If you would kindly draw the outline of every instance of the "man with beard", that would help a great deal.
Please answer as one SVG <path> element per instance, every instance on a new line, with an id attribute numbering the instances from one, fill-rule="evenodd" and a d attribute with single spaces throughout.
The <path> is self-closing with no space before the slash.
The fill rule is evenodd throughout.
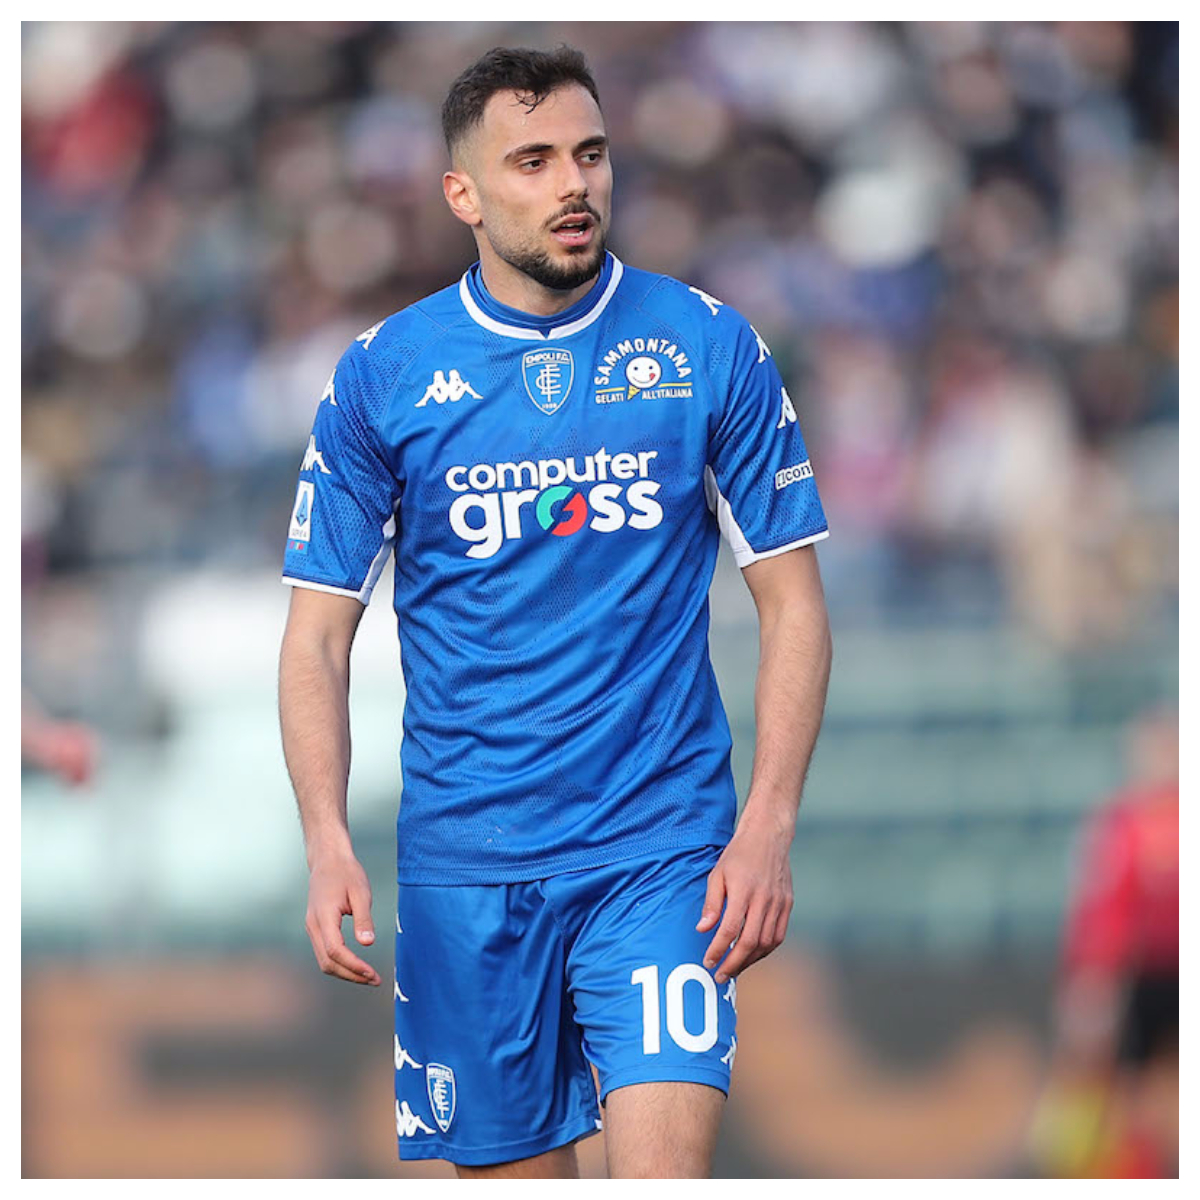
<path id="1" fill-rule="evenodd" d="M 613 175 L 597 90 L 581 54 L 564 46 L 556 52 L 494 49 L 457 79 L 442 110 L 451 166 L 442 179 L 449 209 L 473 230 L 480 258 L 458 282 L 365 330 L 341 358 L 318 406 L 292 513 L 283 577 L 295 586 L 281 655 L 280 704 L 285 753 L 300 807 L 311 874 L 307 926 L 321 969 L 344 980 L 378 986 L 379 974 L 343 943 L 341 917 L 350 913 L 360 945 L 374 941 L 368 881 L 352 850 L 346 819 L 348 657 L 357 624 L 390 552 L 406 691 L 398 837 L 394 1055 L 399 1156 L 449 1159 L 462 1176 L 574 1177 L 576 1141 L 603 1126 L 612 1177 L 707 1176 L 736 1047 L 736 975 L 783 942 L 792 901 L 789 851 L 802 784 L 822 716 L 832 651 L 813 543 L 828 533 L 796 413 L 766 345 L 743 317 L 703 290 L 625 266 L 607 250 Z M 730 737 L 707 652 L 707 593 L 723 531 L 759 609 L 761 641 L 753 783 L 737 828 Z"/>

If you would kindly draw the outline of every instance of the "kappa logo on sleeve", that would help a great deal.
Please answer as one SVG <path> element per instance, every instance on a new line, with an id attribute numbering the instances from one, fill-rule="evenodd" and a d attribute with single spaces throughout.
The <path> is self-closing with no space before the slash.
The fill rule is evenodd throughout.
<path id="1" fill-rule="evenodd" d="M 355 341 L 362 344 L 363 350 L 369 350 L 372 342 L 378 334 L 386 322 L 386 318 L 355 337 Z"/>
<path id="2" fill-rule="evenodd" d="M 335 370 L 330 376 L 319 402 L 323 403 L 327 398 L 332 406 L 338 406 L 335 396 Z"/>
<path id="3" fill-rule="evenodd" d="M 315 435 L 311 435 L 301 467 L 301 471 L 310 471 L 315 465 L 323 474 L 331 474 L 330 469 L 326 466 L 322 452 L 318 450 L 315 440 Z"/>
<path id="4" fill-rule="evenodd" d="M 709 309 L 713 317 L 718 316 L 718 309 L 724 306 L 724 303 L 703 290 L 696 287 L 689 287 L 688 290 L 697 296 Z"/>
<path id="5" fill-rule="evenodd" d="M 756 340 L 759 356 L 756 365 L 761 365 L 769 355 L 773 357 L 772 353 L 764 340 L 751 323 L 750 328 Z"/>
<path id="6" fill-rule="evenodd" d="M 793 403 L 790 398 L 785 387 L 781 387 L 781 413 L 775 429 L 782 429 L 788 424 L 796 423 L 798 419 Z"/>

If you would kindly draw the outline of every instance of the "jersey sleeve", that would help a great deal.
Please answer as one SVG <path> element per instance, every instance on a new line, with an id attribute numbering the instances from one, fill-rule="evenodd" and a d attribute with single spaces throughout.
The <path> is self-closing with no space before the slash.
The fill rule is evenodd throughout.
<path id="1" fill-rule="evenodd" d="M 358 396 L 363 383 L 349 353 L 340 360 L 319 404 L 300 470 L 297 491 L 293 503 L 284 560 L 283 583 L 355 598 L 366 605 L 394 544 L 398 527 L 400 487 L 363 416 Z"/>
<path id="2" fill-rule="evenodd" d="M 733 328 L 719 347 L 728 364 L 723 375 L 716 375 L 718 390 L 723 392 L 724 408 L 710 440 L 705 485 L 707 499 L 739 567 L 827 538 L 829 530 L 796 411 L 766 345 L 750 324 L 734 312 L 723 308 L 718 319 Z"/>

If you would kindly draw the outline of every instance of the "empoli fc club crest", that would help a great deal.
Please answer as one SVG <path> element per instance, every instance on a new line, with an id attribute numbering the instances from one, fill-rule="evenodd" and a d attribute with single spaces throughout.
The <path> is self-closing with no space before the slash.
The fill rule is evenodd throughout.
<path id="1" fill-rule="evenodd" d="M 527 393 L 533 402 L 540 410 L 549 415 L 557 411 L 569 396 L 574 377 L 574 363 L 571 351 L 563 349 L 542 349 L 525 353 L 522 360 L 522 376 Z"/>
<path id="2" fill-rule="evenodd" d="M 429 1062 L 426 1067 L 427 1090 L 434 1119 L 443 1133 L 447 1132 L 453 1119 L 456 1106 L 456 1088 L 453 1070 L 445 1065 Z"/>

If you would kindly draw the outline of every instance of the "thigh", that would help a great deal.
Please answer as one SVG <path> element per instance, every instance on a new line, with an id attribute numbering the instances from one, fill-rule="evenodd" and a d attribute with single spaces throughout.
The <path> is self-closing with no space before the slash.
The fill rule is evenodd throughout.
<path id="1" fill-rule="evenodd" d="M 725 1097 L 721 1091 L 703 1084 L 680 1082 L 650 1082 L 617 1087 L 608 1094 L 604 1122 L 609 1178 L 708 1178 Z"/>
<path id="2" fill-rule="evenodd" d="M 512 884 L 481 887 L 400 886 L 397 907 L 394 1056 L 397 1136 L 400 1159 L 444 1158 L 460 1166 L 488 1166 L 536 1158 L 597 1130 L 598 1111 L 593 1080 L 582 1051 L 565 986 L 565 945 L 541 894 L 532 885 Z"/>
<path id="3" fill-rule="evenodd" d="M 573 1143 L 530 1158 L 489 1166 L 473 1166 L 456 1165 L 456 1172 L 459 1178 L 511 1178 L 530 1179 L 579 1178 L 579 1165 Z"/>
<path id="4" fill-rule="evenodd" d="M 568 978 L 586 1055 L 598 1070 L 602 1102 L 614 1089 L 642 1083 L 692 1083 L 727 1094 L 736 1046 L 736 981 L 718 986 L 702 960 L 712 934 L 697 933 L 709 873 L 719 856 L 719 847 L 707 847 L 630 860 L 556 879 L 554 897 L 571 916 L 575 933 L 568 962 Z"/>

